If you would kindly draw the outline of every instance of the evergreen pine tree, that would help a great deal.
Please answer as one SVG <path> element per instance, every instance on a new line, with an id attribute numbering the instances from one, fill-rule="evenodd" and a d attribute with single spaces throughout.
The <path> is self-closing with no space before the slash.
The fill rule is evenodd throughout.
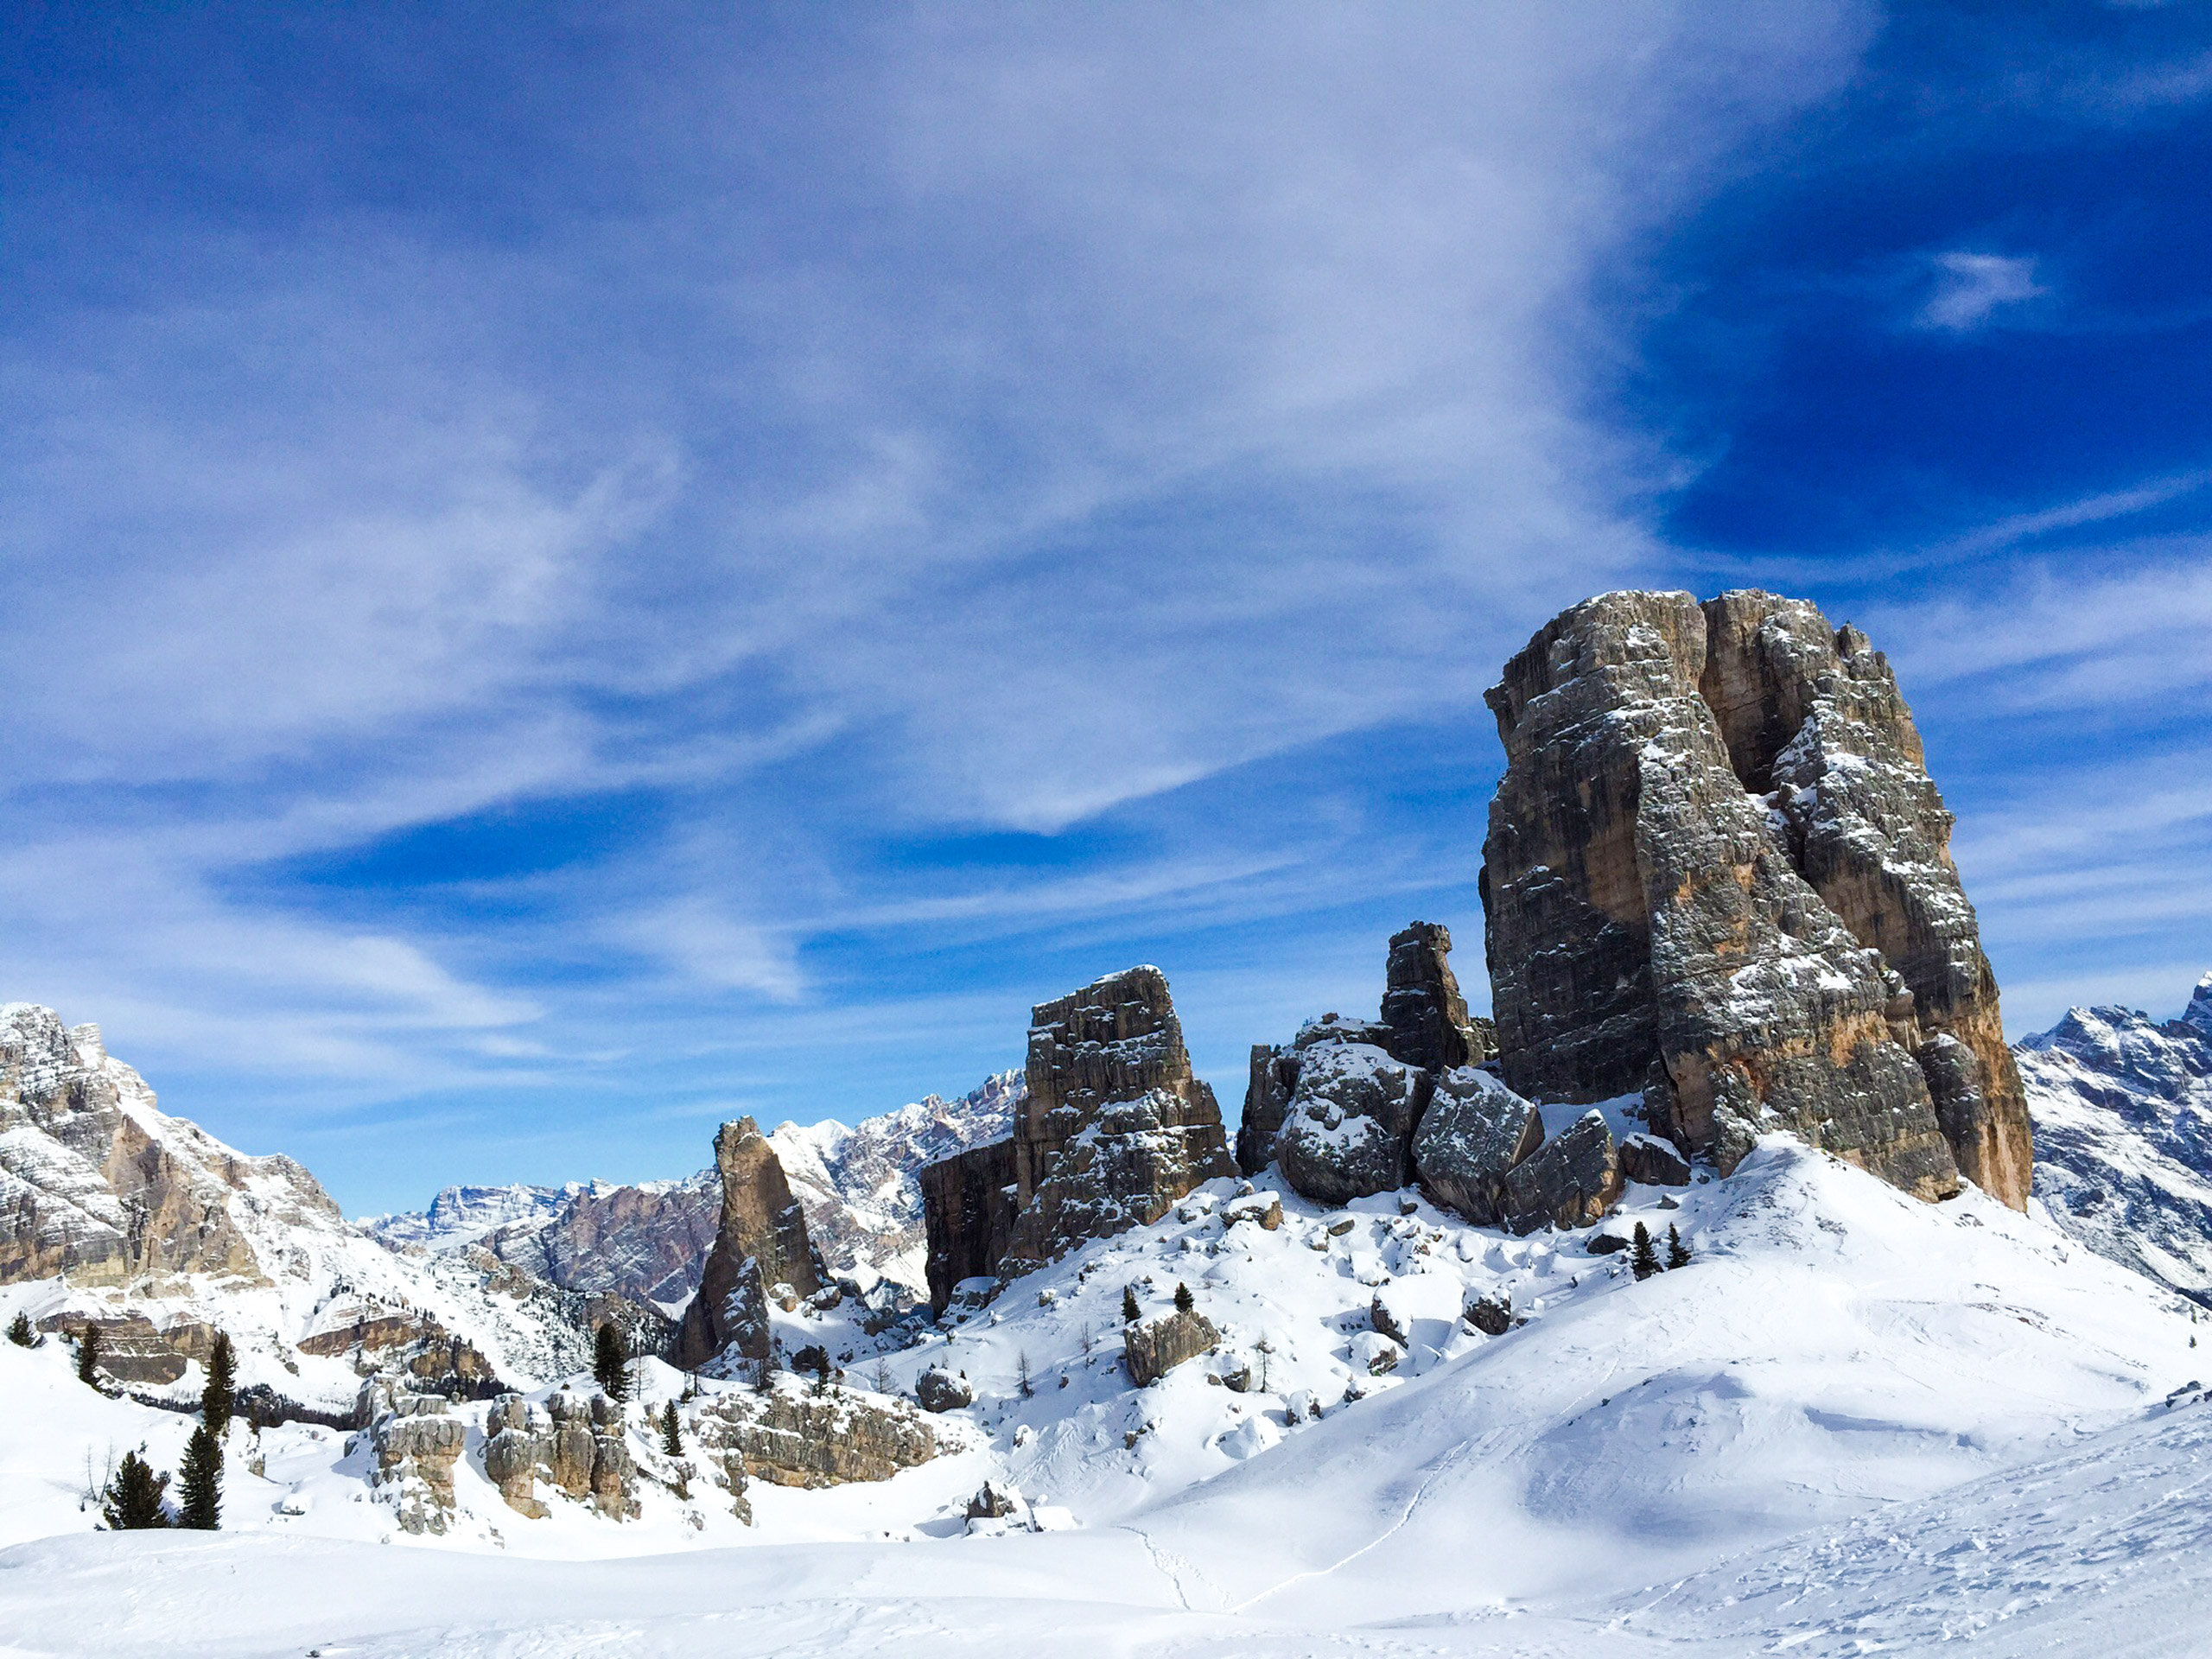
<path id="1" fill-rule="evenodd" d="M 1691 1251 L 1681 1236 L 1677 1227 L 1670 1223 L 1668 1235 L 1669 1245 L 1665 1266 L 1670 1269 L 1687 1266 L 1692 1259 Z"/>
<path id="2" fill-rule="evenodd" d="M 234 1348 L 226 1333 L 219 1332 L 214 1338 L 207 1363 L 207 1379 L 200 1402 L 202 1422 L 219 1443 L 236 1409 Z"/>
<path id="3" fill-rule="evenodd" d="M 680 1424 L 676 1402 L 672 1400 L 665 1403 L 662 1415 L 661 1430 L 664 1448 L 671 1458 L 681 1458 L 683 1453 Z"/>
<path id="4" fill-rule="evenodd" d="M 165 1527 L 168 1523 L 162 1507 L 162 1497 L 168 1481 L 166 1474 L 157 1475 L 137 1452 L 127 1452 L 105 1491 L 103 1516 L 110 1530 L 144 1529 Z"/>
<path id="5" fill-rule="evenodd" d="M 594 1372 L 596 1382 L 609 1399 L 619 1402 L 626 1399 L 628 1394 L 627 1355 L 621 1334 L 614 1321 L 609 1319 L 598 1325 L 594 1339 Z"/>
<path id="6" fill-rule="evenodd" d="M 1018 1352 L 1018 1381 L 1019 1391 L 1023 1398 L 1033 1397 L 1034 1389 L 1030 1361 L 1026 1348 Z"/>
<path id="7" fill-rule="evenodd" d="M 1186 1284 L 1179 1281 L 1174 1297 L 1174 1306 L 1179 1313 L 1192 1313 L 1195 1307 L 1194 1297 Z"/>
<path id="8" fill-rule="evenodd" d="M 19 1311 L 15 1316 L 8 1329 L 8 1338 L 16 1345 L 28 1348 L 35 1345 L 36 1338 L 33 1328 L 26 1313 Z"/>
<path id="9" fill-rule="evenodd" d="M 1133 1286 L 1125 1286 L 1123 1294 L 1122 1308 L 1124 1323 L 1135 1323 L 1141 1317 L 1141 1309 Z"/>
<path id="10" fill-rule="evenodd" d="M 1635 1277 L 1639 1282 L 1662 1271 L 1660 1261 L 1647 1228 L 1643 1223 L 1638 1222 L 1634 1229 L 1631 1267 Z"/>
<path id="11" fill-rule="evenodd" d="M 98 1364 L 101 1355 L 101 1338 L 99 1327 L 88 1325 L 82 1328 L 79 1335 L 77 1365 L 77 1375 L 79 1381 L 91 1387 L 99 1387 Z"/>
<path id="12" fill-rule="evenodd" d="M 221 1502 L 220 1486 L 223 1457 L 220 1443 L 213 1431 L 204 1421 L 192 1434 L 180 1467 L 178 1527 L 209 1530 L 219 1529 Z"/>

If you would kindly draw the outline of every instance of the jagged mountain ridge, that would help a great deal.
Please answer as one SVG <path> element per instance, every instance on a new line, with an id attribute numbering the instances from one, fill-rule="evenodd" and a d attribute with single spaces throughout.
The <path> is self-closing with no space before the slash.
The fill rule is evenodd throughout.
<path id="1" fill-rule="evenodd" d="M 627 1296 L 675 1313 L 693 1295 L 715 1234 L 721 1200 L 720 1177 L 712 1166 L 681 1180 L 622 1184 L 597 1180 L 546 1185 L 458 1186 L 442 1189 L 427 1210 L 370 1217 L 360 1224 L 389 1247 L 439 1254 L 474 1244 L 563 1290 Z M 925 1291 L 925 1243 L 918 1172 L 923 1166 L 1004 1135 L 1027 1090 L 1024 1073 L 1009 1069 L 952 1101 L 935 1094 L 850 1126 L 831 1119 L 806 1126 L 786 1121 L 767 1135 L 817 1246 L 833 1274 L 893 1281 L 918 1297 Z"/>
<path id="2" fill-rule="evenodd" d="M 2212 1303 L 2212 973 L 2206 974 L 2180 1019 L 2158 1023 L 2142 1012 L 2117 1007 L 2075 1007 L 2050 1030 L 2025 1039 L 2015 1048 L 2035 1130 L 2035 1192 L 2057 1224 L 2094 1250 L 2207 1303 Z"/>
<path id="3" fill-rule="evenodd" d="M 311 1174 L 289 1157 L 244 1155 L 188 1121 L 164 1114 L 142 1076 L 108 1053 L 97 1026 L 67 1027 L 50 1008 L 20 1002 L 0 1007 L 0 1284 L 22 1289 L 14 1304 L 49 1331 L 102 1327 L 110 1376 L 155 1389 L 184 1385 L 220 1329 L 238 1345 L 241 1378 L 322 1410 L 350 1408 L 364 1371 L 386 1363 L 406 1364 L 426 1385 L 457 1387 L 556 1377 L 587 1363 L 594 1307 L 469 1246 L 427 1260 L 395 1254 L 349 1223 Z"/>

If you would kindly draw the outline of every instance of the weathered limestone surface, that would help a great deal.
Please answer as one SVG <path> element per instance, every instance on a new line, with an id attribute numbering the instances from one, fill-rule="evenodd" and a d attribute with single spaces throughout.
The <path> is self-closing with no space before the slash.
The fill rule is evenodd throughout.
<path id="1" fill-rule="evenodd" d="M 1624 1189 L 1616 1145 L 1601 1113 L 1588 1112 L 1516 1166 L 1506 1176 L 1499 1219 L 1514 1233 L 1526 1234 L 1547 1226 L 1573 1230 L 1598 1221 Z"/>
<path id="2" fill-rule="evenodd" d="M 1012 1137 L 928 1167 L 924 1175 L 932 1305 L 941 1313 L 957 1283 L 981 1270 L 1007 1280 L 1057 1260 L 1084 1242 L 1156 1221 L 1179 1198 L 1205 1180 L 1235 1173 L 1213 1092 L 1193 1075 L 1165 976 L 1146 965 L 1118 973 L 1033 1009 L 1027 1060 L 1027 1093 L 1016 1109 Z"/>
<path id="3" fill-rule="evenodd" d="M 1482 885 L 1503 1077 L 1520 1094 L 1590 1102 L 1643 1090 L 1655 1126 L 1730 1169 L 1764 1128 L 1787 1128 L 1925 1198 L 1955 1192 L 1961 1166 L 2007 1203 L 2024 1203 L 2028 1143 L 2017 1082 L 1995 1031 L 1996 994 L 1945 847 L 1949 826 L 1885 662 L 1852 629 L 1834 635 L 1812 607 L 1761 594 L 1731 594 L 1704 607 L 1685 594 L 1613 593 L 1577 606 L 1541 629 L 1489 694 L 1510 761 L 1491 811 Z"/>
<path id="4" fill-rule="evenodd" d="M 1533 1103 L 1516 1095 L 1487 1073 L 1465 1065 L 1440 1076 L 1413 1142 L 1413 1158 L 1422 1187 L 1434 1198 L 1478 1224 L 1492 1224 L 1501 1216 L 1508 1174 L 1540 1147 L 1544 1135 L 1540 1113 Z"/>
<path id="5" fill-rule="evenodd" d="M 753 1360 L 767 1356 L 771 1341 L 766 1313 L 766 1298 L 779 1285 L 787 1285 L 801 1298 L 810 1297 L 823 1287 L 821 1269 L 809 1239 L 803 1211 L 795 1201 L 773 1148 L 749 1116 L 721 1124 L 714 1144 L 721 1187 L 721 1215 L 716 1241 L 702 1269 L 699 1292 L 686 1309 L 677 1336 L 674 1363 L 695 1369 L 729 1350 Z"/>
<path id="6" fill-rule="evenodd" d="M 249 1287 L 268 1283 L 250 1241 L 235 1222 L 230 1202 L 251 1184 L 260 1202 L 281 1222 L 288 1213 L 311 1211 L 326 1224 L 341 1224 L 338 1208 L 308 1173 L 288 1158 L 244 1158 L 190 1123 L 158 1113 L 153 1092 L 133 1069 L 108 1057 L 98 1026 L 66 1027 L 50 1008 L 16 1002 L 0 1007 L 0 1284 L 67 1274 L 75 1285 L 161 1287 L 188 1274 L 215 1275 Z"/>
<path id="7" fill-rule="evenodd" d="M 1491 1021 L 1471 1017 L 1448 960 L 1452 938 L 1443 925 L 1416 921 L 1390 938 L 1379 1020 L 1347 1020 L 1334 1012 L 1306 1023 L 1288 1046 L 1256 1045 L 1251 1052 L 1249 1080 L 1236 1146 L 1238 1168 L 1249 1176 L 1281 1160 L 1287 1176 L 1303 1195 L 1329 1203 L 1402 1185 L 1409 1175 L 1410 1142 L 1434 1074 L 1494 1057 L 1497 1036 Z M 1343 1062 L 1331 1059 L 1312 1084 L 1300 1084 L 1310 1053 L 1348 1046 L 1374 1048 L 1409 1074 L 1414 1084 L 1406 1100 L 1376 1116 L 1363 1090 L 1349 1084 Z M 1347 1116 L 1389 1123 L 1389 1142 L 1368 1140 L 1369 1131 L 1354 1129 L 1359 1148 L 1332 1144 Z M 1285 1137 L 1296 1122 L 1299 1149 L 1286 1153 Z M 1306 1106 L 1298 1104 L 1303 1085 Z M 1338 1124 L 1321 1127 L 1333 1115 Z"/>
<path id="8" fill-rule="evenodd" d="M 1276 1160 L 1294 1190 L 1317 1202 L 1332 1205 L 1402 1187 L 1411 1179 L 1410 1147 L 1429 1099 L 1433 1079 L 1429 1072 L 1395 1059 L 1380 1048 L 1363 1043 L 1314 1043 L 1300 1054 L 1296 1089 L 1276 1144 Z"/>
<path id="9" fill-rule="evenodd" d="M 374 1378 L 364 1384 L 356 1421 L 366 1421 L 376 1461 L 372 1481 L 381 1500 L 391 1505 L 401 1529 L 411 1534 L 442 1534 L 449 1522 L 454 1503 L 454 1471 L 466 1445 L 466 1425 L 451 1414 L 443 1397 L 410 1394 L 396 1378 Z"/>
<path id="10" fill-rule="evenodd" d="M 849 1483 L 880 1481 L 936 1457 L 940 1448 L 936 1431 L 925 1414 L 895 1401 L 838 1388 L 820 1394 L 785 1382 L 771 1394 L 734 1393 L 719 1396 L 696 1425 L 702 1445 L 720 1455 L 733 1480 L 741 1473 L 782 1486 L 816 1489 Z"/>
<path id="11" fill-rule="evenodd" d="M 1159 1319 L 1124 1326 L 1124 1360 L 1135 1386 L 1145 1387 L 1162 1377 L 1175 1366 L 1214 1349 L 1220 1342 L 1219 1332 L 1200 1313 L 1179 1309 Z"/>
<path id="12" fill-rule="evenodd" d="M 632 1518 L 640 1511 L 636 1497 L 636 1466 L 624 1435 L 620 1407 L 597 1393 L 584 1395 L 564 1389 L 552 1395 L 542 1408 L 514 1395 L 497 1400 L 486 1421 L 486 1471 L 511 1508 L 536 1519 L 549 1513 L 535 1490 L 538 1480 L 614 1519 Z"/>

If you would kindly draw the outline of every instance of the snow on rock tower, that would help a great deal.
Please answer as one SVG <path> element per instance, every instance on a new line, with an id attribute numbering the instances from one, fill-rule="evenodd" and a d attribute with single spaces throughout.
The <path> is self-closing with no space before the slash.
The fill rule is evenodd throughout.
<path id="1" fill-rule="evenodd" d="M 2024 1208 L 2031 1179 L 2031 1135 L 2018 1076 L 2002 1035 L 1997 987 L 1948 848 L 1951 823 L 1887 661 L 1855 627 L 1833 630 L 1813 604 L 1749 590 L 1700 603 L 1689 594 L 1625 591 L 1600 595 L 1564 612 L 1535 634 L 1488 694 L 1509 760 L 1491 810 L 1481 886 L 1503 1080 L 1530 1097 L 1589 1103 L 1643 1090 L 1654 1127 L 1731 1170 L 1764 1128 L 1786 1128 L 1926 1199 L 1948 1196 L 1964 1175 L 2010 1205 Z"/>

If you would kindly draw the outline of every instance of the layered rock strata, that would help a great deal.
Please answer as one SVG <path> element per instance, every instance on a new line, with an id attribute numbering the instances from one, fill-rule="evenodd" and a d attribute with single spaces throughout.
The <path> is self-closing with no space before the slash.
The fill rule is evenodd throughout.
<path id="1" fill-rule="evenodd" d="M 1732 593 L 1702 607 L 1688 594 L 1604 594 L 1554 618 L 1510 663 L 1490 694 L 1509 765 L 1492 804 L 1481 881 L 1503 1077 L 1518 1093 L 1585 1103 L 1643 1090 L 1654 1126 L 1730 1169 L 1765 1128 L 1786 1128 L 1924 1198 L 1955 1192 L 1961 1170 L 2009 1205 L 2025 1204 L 2031 1157 L 2017 1075 L 1999 1034 L 1996 989 L 1947 848 L 1950 825 L 1886 661 L 1856 630 L 1831 631 L 1813 606 L 1758 593 Z"/>
<path id="2" fill-rule="evenodd" d="M 766 1313 L 768 1300 L 781 1286 L 802 1299 L 821 1291 L 826 1277 L 810 1243 L 803 1211 L 793 1198 L 773 1148 L 749 1116 L 722 1124 L 714 1143 L 722 1198 L 719 1231 L 702 1272 L 700 1289 L 686 1309 L 677 1333 L 673 1363 L 695 1370 L 727 1353 L 756 1360 L 768 1356 L 772 1340 Z"/>
<path id="3" fill-rule="evenodd" d="M 1115 974 L 1033 1010 L 1027 1070 L 1027 1094 L 1015 1113 L 1012 1136 L 926 1168 L 923 1173 L 931 1303 L 942 1312 L 960 1281 L 984 1275 L 1007 1280 L 1056 1260 L 1084 1242 L 1154 1221 L 1201 1181 L 1235 1173 L 1213 1092 L 1193 1075 L 1166 981 L 1158 969 L 1146 965 Z"/>
<path id="4" fill-rule="evenodd" d="M 359 1413 L 366 1422 L 374 1459 L 371 1480 L 379 1500 L 391 1506 L 402 1529 L 411 1534 L 442 1535 L 450 1522 L 455 1501 L 454 1471 L 465 1447 L 467 1430 L 442 1396 L 414 1395 L 391 1379 L 374 1379 L 364 1385 Z"/>
<path id="5" fill-rule="evenodd" d="M 938 1437 L 927 1415 L 899 1402 L 834 1387 L 822 1393 L 784 1384 L 770 1394 L 734 1393 L 719 1396 L 699 1418 L 696 1429 L 702 1445 L 721 1458 L 734 1490 L 741 1490 L 741 1476 L 788 1487 L 818 1489 L 854 1482 L 877 1482 L 932 1459 L 941 1449 Z"/>
<path id="6" fill-rule="evenodd" d="M 542 1408 L 512 1394 L 495 1402 L 487 1418 L 484 1452 L 486 1473 L 511 1508 L 531 1518 L 543 1518 L 550 1510 L 537 1491 L 540 1482 L 613 1519 L 633 1518 L 640 1510 L 636 1494 L 637 1465 L 626 1442 L 620 1407 L 601 1395 L 563 1390 L 554 1393 Z"/>

